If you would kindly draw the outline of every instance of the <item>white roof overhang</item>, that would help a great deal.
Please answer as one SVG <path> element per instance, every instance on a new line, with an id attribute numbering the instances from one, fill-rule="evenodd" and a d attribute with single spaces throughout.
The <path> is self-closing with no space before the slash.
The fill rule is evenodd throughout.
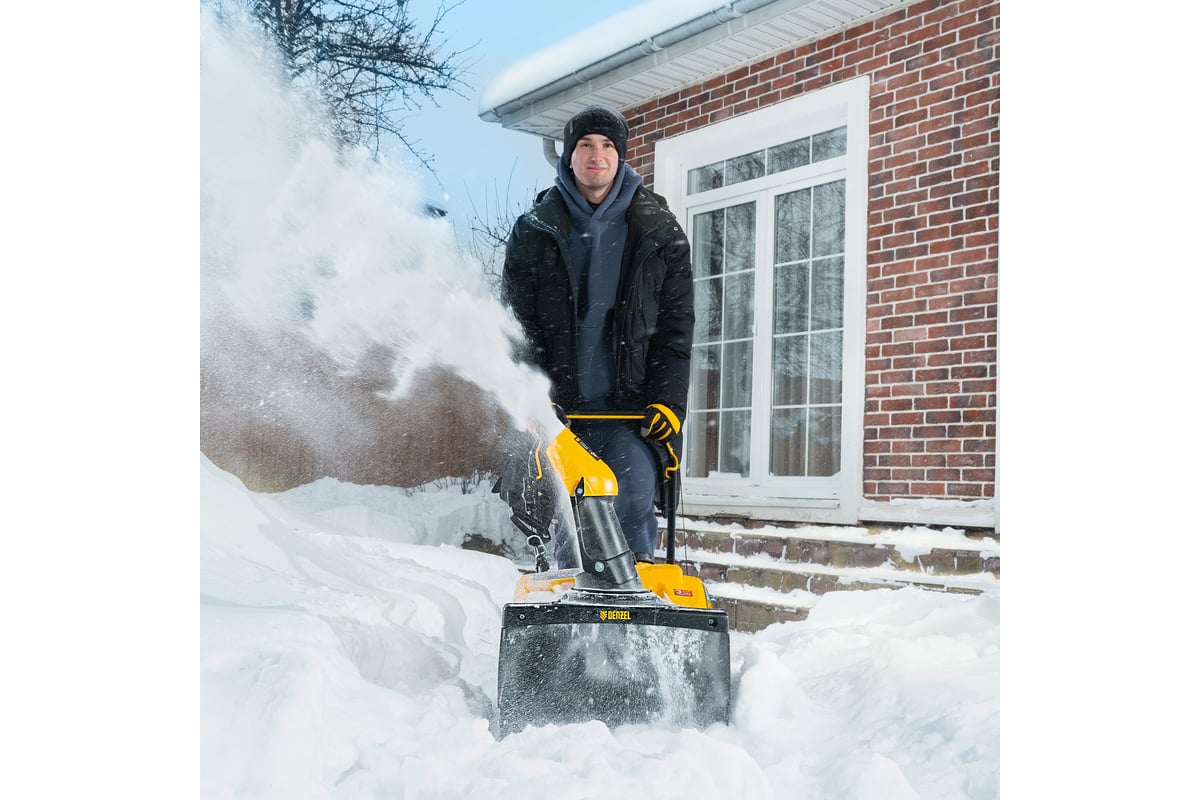
<path id="1" fill-rule="evenodd" d="M 781 50 L 826 37 L 836 31 L 890 11 L 914 0 L 734 0 L 668 29 L 657 32 L 585 66 L 548 78 L 540 87 L 523 89 L 515 96 L 507 97 L 491 89 L 484 92 L 479 116 L 486 122 L 499 122 L 503 127 L 558 140 L 568 118 L 587 105 L 597 103 L 623 109 L 754 61 Z M 524 68 L 537 54 L 512 69 Z"/>

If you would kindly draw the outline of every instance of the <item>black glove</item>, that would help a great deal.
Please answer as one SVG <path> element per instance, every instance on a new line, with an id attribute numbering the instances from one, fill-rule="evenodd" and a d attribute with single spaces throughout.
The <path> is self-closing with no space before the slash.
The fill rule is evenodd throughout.
<path id="1" fill-rule="evenodd" d="M 664 404 L 655 403 L 647 406 L 640 432 L 642 437 L 654 439 L 660 441 L 665 441 L 680 433 L 681 424 L 678 416 L 674 411 Z"/>

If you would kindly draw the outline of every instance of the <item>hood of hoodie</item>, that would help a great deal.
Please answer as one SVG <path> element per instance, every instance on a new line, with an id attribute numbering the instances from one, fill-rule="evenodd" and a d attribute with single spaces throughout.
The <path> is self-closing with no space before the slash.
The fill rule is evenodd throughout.
<path id="1" fill-rule="evenodd" d="M 623 161 L 611 189 L 602 202 L 593 208 L 580 193 L 569 170 L 560 161 L 557 182 L 571 218 L 571 231 L 568 237 L 572 278 L 577 289 L 577 370 L 581 400 L 586 404 L 611 398 L 615 389 L 615 366 L 612 342 L 612 321 L 628 230 L 627 212 L 641 181 L 640 176 Z"/>
<path id="2" fill-rule="evenodd" d="M 573 218 L 577 220 L 608 221 L 625 212 L 637 188 L 642 182 L 642 178 L 624 160 L 616 173 L 612 188 L 601 203 L 594 208 L 580 193 L 569 167 L 560 160 L 557 166 L 557 176 L 555 181 L 563 195 Z"/>

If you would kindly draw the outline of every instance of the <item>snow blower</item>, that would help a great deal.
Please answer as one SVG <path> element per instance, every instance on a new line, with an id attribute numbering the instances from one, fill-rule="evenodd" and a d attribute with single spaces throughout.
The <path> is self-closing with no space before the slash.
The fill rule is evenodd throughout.
<path id="1" fill-rule="evenodd" d="M 534 572 L 520 576 L 512 602 L 504 606 L 499 654 L 497 734 L 501 737 L 529 726 L 598 720 L 610 726 L 645 723 L 697 728 L 728 720 L 731 693 L 728 613 L 712 608 L 702 582 L 674 563 L 674 522 L 679 462 L 666 466 L 660 449 L 659 505 L 667 520 L 667 563 L 635 563 L 612 504 L 619 488 L 612 470 L 567 427 L 548 442 L 534 434 L 525 460 L 513 459 L 494 489 L 511 504 L 513 522 L 526 534 L 536 556 Z M 560 522 L 558 498 L 565 487 L 581 565 L 571 569 L 550 569 L 545 546 L 570 530 Z M 586 417 L 641 419 L 642 414 L 604 413 Z"/>

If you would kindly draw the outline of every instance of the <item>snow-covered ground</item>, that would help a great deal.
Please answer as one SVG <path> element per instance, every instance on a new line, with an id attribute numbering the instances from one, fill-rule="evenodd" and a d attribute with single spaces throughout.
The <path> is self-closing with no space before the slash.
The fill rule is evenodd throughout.
<path id="1" fill-rule="evenodd" d="M 497 741 L 492 732 L 501 607 L 510 598 L 519 572 L 512 559 L 459 548 L 468 533 L 513 536 L 506 510 L 486 486 L 419 491 L 347 485 L 327 478 L 277 495 L 257 494 L 200 457 L 200 788 L 204 798 L 526 798 L 543 794 L 576 798 L 993 798 L 999 782 L 999 597 L 938 594 L 909 589 L 823 596 L 805 621 L 731 636 L 734 699 L 731 720 L 703 731 L 627 726 L 612 731 L 598 723 L 534 728 Z M 447 365 L 495 396 L 516 423 L 554 424 L 544 378 L 512 362 L 509 352 L 516 323 L 483 286 L 478 267 L 455 250 L 448 227 L 417 212 L 414 185 L 401 171 L 355 152 L 339 153 L 320 137 L 304 99 L 281 89 L 262 66 L 262 48 L 247 29 L 224 35 L 203 15 L 201 91 L 202 346 L 207 363 L 235 353 L 239 342 L 226 334 L 225 320 L 302 338 L 347 365 L 378 343 L 398 350 L 393 401 L 404 402 L 409 378 L 425 364 Z M 296 317 L 297 297 L 306 298 L 309 319 Z"/>
<path id="2" fill-rule="evenodd" d="M 419 491 L 354 486 L 327 479 L 279 495 L 255 494 L 201 456 L 201 790 L 204 798 L 527 798 L 540 792 L 575 798 L 993 798 L 999 795 L 1000 683 L 1000 592 L 971 596 L 908 589 L 833 593 L 819 598 L 807 621 L 772 626 L 756 634 L 731 633 L 734 700 L 730 723 L 698 731 L 632 725 L 610 730 L 598 723 L 532 728 L 498 741 L 488 729 L 494 706 L 501 606 L 510 599 L 519 571 L 510 559 L 458 548 L 466 534 L 508 531 L 505 506 L 484 485 L 469 495 L 454 487 Z"/>

